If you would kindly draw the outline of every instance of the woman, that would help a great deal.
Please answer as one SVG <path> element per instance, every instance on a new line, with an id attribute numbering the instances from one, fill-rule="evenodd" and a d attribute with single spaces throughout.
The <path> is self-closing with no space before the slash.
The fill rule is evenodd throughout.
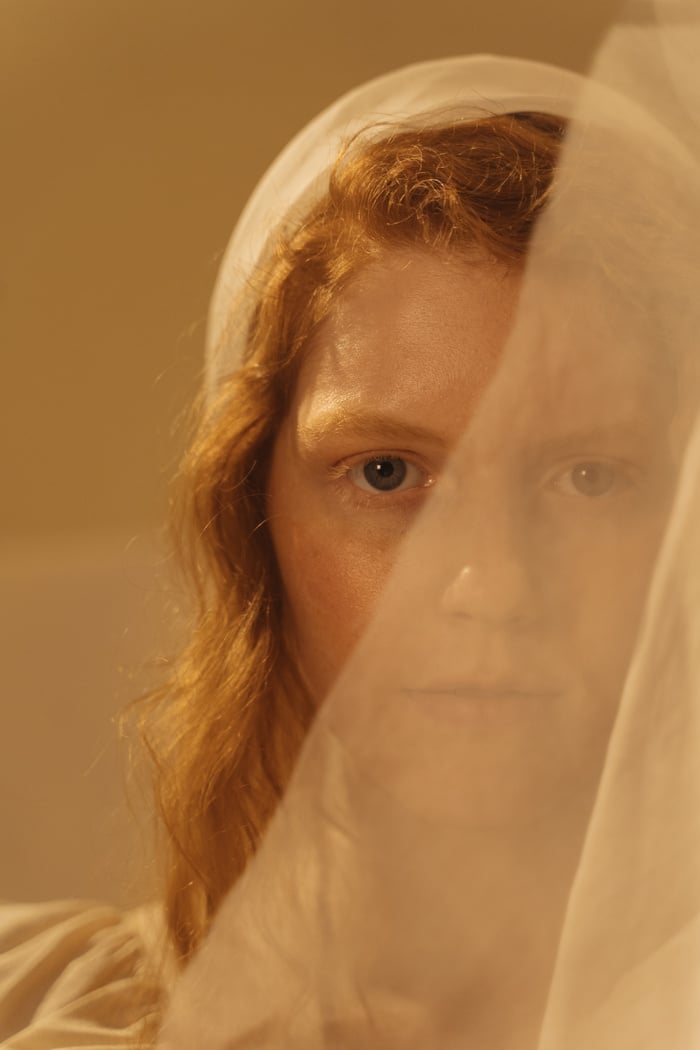
<path id="1" fill-rule="evenodd" d="M 221 754 L 220 778 L 208 776 L 186 838 L 178 839 L 170 921 L 184 959 L 217 914 L 207 945 L 177 988 L 160 1045 L 254 1046 L 529 1047 L 694 1045 L 698 950 L 693 855 L 691 692 L 696 655 L 678 563 L 691 567 L 693 450 L 678 482 L 697 403 L 697 372 L 691 334 L 696 251 L 684 223 L 697 212 L 697 163 L 677 137 L 627 99 L 590 86 L 579 96 L 571 78 L 513 63 L 476 59 L 417 67 L 362 88 L 309 126 L 274 166 L 244 215 L 223 267 L 212 315 L 209 397 L 212 408 L 192 470 L 203 479 L 195 528 L 221 584 L 205 595 L 205 619 L 221 631 L 219 647 L 204 636 L 209 678 L 200 735 L 202 755 Z M 247 634 L 257 688 L 245 690 L 242 722 L 231 718 L 230 688 L 218 708 L 212 699 L 242 664 L 229 639 Z M 613 37 L 599 74 L 625 63 L 620 37 Z M 339 128 L 350 141 L 329 176 L 326 166 Z M 567 115 L 575 118 L 554 185 L 552 175 Z M 660 90 L 665 70 L 649 63 L 644 74 Z M 662 545 L 675 498 L 684 507 Z M 376 118 L 358 137 L 356 113 Z M 233 604 L 228 577 L 245 588 Z M 218 863 L 210 842 L 222 842 L 226 857 Z M 671 640 L 661 623 L 684 626 Z M 242 420 L 232 404 L 252 406 Z"/>
<path id="2" fill-rule="evenodd" d="M 689 740 L 658 706 L 648 734 L 638 695 L 677 666 L 659 659 L 642 616 L 669 516 L 695 404 L 686 325 L 669 303 L 686 303 L 693 248 L 673 222 L 696 203 L 677 141 L 652 122 L 662 160 L 640 167 L 638 136 L 647 114 L 605 92 L 582 95 L 578 78 L 523 62 L 456 59 L 398 72 L 344 98 L 297 139 L 269 173 L 244 214 L 222 270 L 212 313 L 207 410 L 182 475 L 191 529 L 185 542 L 201 600 L 192 644 L 144 718 L 169 845 L 167 924 L 184 980 L 175 991 L 161 1046 L 592 1046 L 658 1045 L 659 1025 L 644 1024 L 655 1042 L 637 1043 L 639 1014 L 608 994 L 692 915 L 693 889 L 681 886 L 668 907 L 649 908 L 647 889 L 668 873 L 648 861 L 660 825 L 670 834 L 665 857 L 685 842 L 686 821 L 670 831 L 664 776 L 650 743 Z M 660 177 L 671 201 L 630 228 Z M 620 823 L 645 794 L 652 803 L 620 849 Z M 652 609 L 675 610 L 681 589 L 663 591 L 666 553 Z M 610 170 L 623 177 L 629 200 L 610 209 Z M 651 878 L 625 883 L 617 862 L 630 856 Z M 557 161 L 568 116 L 576 116 L 567 144 L 569 163 Z M 609 947 L 600 917 L 626 934 Z M 657 773 L 639 789 L 640 755 Z M 682 548 L 689 503 L 673 537 Z M 677 1027 L 663 1045 L 684 1046 Z M 201 957 L 189 961 L 214 923 Z M 341 139 L 347 146 L 327 178 Z M 121 1045 L 113 1030 L 99 1045 Z"/>
<path id="3" fill-rule="evenodd" d="M 216 374 L 236 352 L 229 337 L 211 336 L 227 359 L 212 356 L 207 406 L 180 479 L 189 529 L 180 540 L 201 600 L 192 641 L 164 689 L 145 706 L 142 724 L 156 769 L 156 788 L 168 837 L 166 921 L 172 956 L 165 968 L 182 968 L 201 941 L 224 896 L 246 868 L 281 797 L 312 719 L 369 618 L 401 539 L 434 480 L 427 470 L 408 460 L 399 486 L 414 492 L 370 540 L 360 506 L 332 498 L 345 511 L 331 521 L 319 505 L 316 488 L 294 491 L 306 481 L 289 435 L 298 397 L 314 382 L 303 366 L 314 338 L 332 322 L 357 280 L 378 272 L 370 312 L 380 327 L 374 338 L 389 340 L 397 319 L 381 309 L 397 288 L 408 308 L 426 308 L 430 327 L 458 296 L 453 324 L 476 310 L 488 339 L 464 334 L 473 344 L 469 359 L 457 338 L 449 349 L 454 365 L 480 371 L 490 357 L 494 362 L 507 335 L 531 231 L 546 202 L 564 126 L 562 118 L 544 113 L 502 115 L 459 102 L 424 128 L 373 129 L 371 143 L 357 142 L 336 165 L 332 193 L 318 200 L 301 229 L 279 230 L 270 258 L 247 273 L 244 291 L 230 287 L 231 265 L 222 269 L 223 324 L 244 331 L 250 306 L 254 314 L 245 342 L 245 364 L 225 377 Z M 25 1037 L 70 1046 L 98 1023 L 104 1045 L 129 1045 L 138 1035 L 140 1017 L 151 1009 L 154 979 L 143 959 L 141 915 L 120 924 L 112 910 L 57 906 L 17 912 L 10 938 L 23 931 L 24 943 L 8 941 L 8 1002 L 18 993 L 11 958 L 36 972 L 48 947 L 53 954 L 49 1008 L 37 1014 Z M 503 90 L 498 62 L 454 60 L 401 72 L 385 80 L 398 108 L 416 91 L 450 98 L 468 70 L 484 86 Z M 412 421 L 419 426 L 442 409 L 442 395 L 474 383 L 468 375 L 428 392 L 423 388 L 436 359 L 449 357 L 433 343 L 415 349 L 414 371 L 419 385 Z M 512 62 L 505 71 L 505 92 L 517 76 L 573 88 L 576 77 Z M 374 462 L 380 491 L 392 493 L 405 459 L 384 454 Z M 357 469 L 334 454 L 332 480 L 323 466 L 323 488 L 352 488 Z M 387 359 L 385 381 L 375 372 L 383 354 L 377 342 L 363 349 L 370 359 L 367 394 L 379 379 L 390 392 L 397 363 Z M 347 540 L 372 561 L 380 556 L 386 563 L 367 588 L 363 571 L 344 572 L 353 558 Z M 355 95 L 356 125 L 361 129 L 380 97 L 373 85 Z M 305 211 L 304 165 L 294 156 L 291 167 L 300 193 L 294 209 Z M 321 537 L 326 547 L 312 557 L 327 559 L 331 578 L 303 560 Z M 464 423 L 458 415 L 441 438 L 445 457 Z M 312 131 L 317 150 L 329 153 L 328 130 Z M 341 395 L 341 375 L 330 370 L 328 393 Z M 384 396 L 373 404 L 361 393 L 357 406 L 376 414 Z M 346 395 L 365 366 L 356 362 L 346 380 Z M 348 134 L 346 101 L 333 114 Z M 306 508 L 305 520 L 294 521 L 294 503 Z M 343 519 L 352 521 L 355 538 L 344 535 Z M 301 558 L 295 548 L 300 528 L 319 535 L 301 535 Z M 15 1028 L 31 1016 L 13 1010 Z M 345 425 L 353 414 L 335 401 Z M 303 596 L 304 583 L 313 580 L 317 590 Z M 158 968 L 158 949 L 150 948 L 152 968 Z M 64 1028 L 57 1032 L 52 996 Z M 256 216 L 254 234 L 265 228 Z"/>
<path id="4" fill-rule="evenodd" d="M 343 160 L 333 176 L 331 194 L 319 203 L 298 233 L 276 245 L 273 263 L 255 276 L 262 286 L 244 367 L 223 383 L 186 466 L 185 495 L 195 495 L 188 550 L 203 546 L 200 565 L 214 566 L 220 587 L 214 599 L 208 590 L 186 672 L 165 695 L 165 720 L 171 726 L 173 698 L 182 682 L 179 734 L 188 746 L 161 760 L 164 807 L 175 845 L 171 922 L 181 954 L 186 958 L 201 938 L 208 917 L 247 862 L 285 785 L 311 719 L 366 625 L 402 537 L 433 481 L 433 466 L 389 455 L 397 424 L 425 426 L 429 414 L 444 411 L 443 395 L 474 387 L 474 377 L 447 375 L 430 392 L 424 388 L 442 355 L 441 372 L 467 362 L 461 341 L 470 333 L 454 331 L 453 346 L 440 352 L 428 330 L 448 312 L 453 295 L 475 300 L 459 304 L 452 324 L 460 326 L 474 309 L 485 336 L 472 340 L 470 368 L 486 374 L 509 330 L 529 235 L 547 196 L 563 128 L 561 120 L 542 114 L 522 114 L 398 132 Z M 391 493 L 398 484 L 414 491 L 383 528 L 368 530 L 370 515 L 341 495 L 344 471 L 349 479 L 358 473 L 348 454 L 370 444 L 367 422 L 393 399 L 411 396 L 407 419 L 375 423 L 377 482 L 358 479 L 358 485 Z M 321 332 L 334 344 L 352 343 L 354 358 L 339 366 L 322 349 L 313 373 L 304 367 Z M 397 340 L 396 325 L 415 330 L 413 311 L 423 314 L 424 344 Z M 462 430 L 458 414 L 449 428 L 438 428 L 443 458 Z M 402 355 L 412 353 L 411 376 L 399 384 Z M 361 317 L 371 318 L 372 336 L 357 330 Z M 304 415 L 303 450 L 293 418 Z M 365 303 L 362 282 L 368 275 L 370 287 Z M 340 440 L 353 419 L 356 432 Z M 357 288 L 359 302 L 347 297 Z"/>

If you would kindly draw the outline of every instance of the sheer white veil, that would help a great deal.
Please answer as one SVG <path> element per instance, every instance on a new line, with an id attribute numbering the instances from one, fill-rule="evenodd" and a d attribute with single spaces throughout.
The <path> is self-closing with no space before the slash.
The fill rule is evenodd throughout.
<path id="1" fill-rule="evenodd" d="M 445 474 L 405 542 L 371 625 L 314 723 L 288 791 L 258 854 L 225 902 L 203 947 L 174 989 L 159 1045 L 163 1050 L 352 1047 L 518 1050 L 687 1050 L 700 1044 L 700 564 L 700 429 L 697 424 L 700 230 L 700 8 L 697 3 L 652 0 L 624 6 L 586 78 L 528 62 L 481 56 L 415 65 L 356 89 L 320 116 L 283 151 L 254 193 L 229 244 L 213 300 L 208 338 L 210 390 L 241 361 L 255 291 L 248 278 L 267 251 L 270 230 L 296 225 L 327 186 L 328 169 L 342 141 L 366 127 L 377 137 L 399 122 L 439 124 L 494 112 L 541 111 L 572 119 L 550 204 L 535 233 L 514 326 L 500 364 Z M 502 472 L 522 478 L 540 470 L 528 449 L 550 449 L 568 427 L 626 435 L 607 437 L 635 495 L 617 502 L 613 524 L 601 523 L 602 508 L 566 495 L 551 513 L 577 516 L 575 543 L 563 550 L 555 526 L 486 519 L 481 528 L 507 531 L 541 615 L 509 629 L 514 648 L 508 672 L 547 684 L 525 715 L 488 712 L 488 703 L 426 702 L 435 682 L 472 675 L 489 658 L 467 606 L 480 537 L 470 489 Z M 591 578 L 577 569 L 602 534 L 600 562 Z M 489 600 L 505 602 L 504 565 L 490 579 Z M 567 462 L 594 460 L 586 437 L 581 451 L 568 440 Z M 559 644 L 575 621 L 580 645 Z M 577 608 L 592 611 L 596 624 L 579 624 Z"/>

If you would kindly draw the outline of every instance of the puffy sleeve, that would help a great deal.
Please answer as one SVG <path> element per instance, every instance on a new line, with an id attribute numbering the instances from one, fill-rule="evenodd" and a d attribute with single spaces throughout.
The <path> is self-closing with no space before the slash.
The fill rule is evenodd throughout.
<path id="1" fill-rule="evenodd" d="M 144 938 L 142 909 L 124 915 L 110 907 L 77 901 L 38 904 L 0 904 L 0 1049 L 5 1050 L 89 1050 L 136 1047 L 151 1036 L 157 1026 L 159 995 L 154 967 Z"/>

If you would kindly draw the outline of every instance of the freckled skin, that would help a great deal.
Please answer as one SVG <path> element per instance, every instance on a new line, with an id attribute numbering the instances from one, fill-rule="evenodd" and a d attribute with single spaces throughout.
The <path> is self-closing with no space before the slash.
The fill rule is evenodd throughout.
<path id="1" fill-rule="evenodd" d="M 305 455 L 304 434 L 325 412 L 357 408 L 388 412 L 421 425 L 436 435 L 435 458 L 443 458 L 465 428 L 474 401 L 492 373 L 511 326 L 518 295 L 519 277 L 492 264 L 475 264 L 452 257 L 415 251 L 398 253 L 366 269 L 339 298 L 301 368 L 293 403 L 275 445 L 269 483 L 269 520 L 303 670 L 315 699 L 322 699 L 362 633 L 389 574 L 399 544 L 414 515 L 412 506 L 394 514 L 390 528 L 383 516 L 357 515 L 340 506 L 336 495 L 321 478 L 320 464 Z M 383 445 L 365 438 L 341 450 L 347 453 L 382 450 Z"/>
<path id="2" fill-rule="evenodd" d="M 315 701 L 322 701 L 367 626 L 406 535 L 434 480 L 438 490 L 448 455 L 467 432 L 468 442 L 458 468 L 455 503 L 425 566 L 427 579 L 418 586 L 431 607 L 440 610 L 423 630 L 426 652 L 483 654 L 486 674 L 523 675 L 567 697 L 558 714 L 568 719 L 569 746 L 575 747 L 585 724 L 592 739 L 605 740 L 628 665 L 652 565 L 663 530 L 673 468 L 664 459 L 670 412 L 663 391 L 666 380 L 631 335 L 627 342 L 606 330 L 606 298 L 574 294 L 564 303 L 552 277 L 525 302 L 520 274 L 488 262 L 416 249 L 389 254 L 360 273 L 338 298 L 302 363 L 294 398 L 274 446 L 268 489 L 269 526 L 285 590 L 286 610 L 301 668 Z M 376 455 L 401 456 L 423 482 L 394 494 L 362 491 L 362 463 Z M 344 429 L 360 413 L 421 430 L 419 436 L 397 436 L 382 423 Z M 454 556 L 453 580 L 440 583 L 441 561 Z M 597 477 L 614 481 L 611 493 L 595 500 Z M 445 601 L 429 591 L 448 585 Z M 630 433 L 613 436 L 622 422 Z M 459 550 L 447 551 L 456 536 Z"/>

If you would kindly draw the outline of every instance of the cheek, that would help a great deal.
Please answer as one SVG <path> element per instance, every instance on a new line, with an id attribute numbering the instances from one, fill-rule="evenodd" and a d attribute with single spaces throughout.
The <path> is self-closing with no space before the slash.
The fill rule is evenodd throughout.
<path id="1" fill-rule="evenodd" d="M 600 706 L 601 714 L 615 714 L 638 635 L 653 568 L 663 534 L 665 516 L 649 515 L 623 529 L 602 530 L 596 537 L 581 537 L 573 550 L 559 552 L 558 564 L 551 576 L 554 582 L 550 608 L 558 611 L 559 630 L 565 633 L 563 647 L 572 666 L 576 669 L 588 698 Z"/>
<path id="2" fill-rule="evenodd" d="M 338 623 L 348 620 L 353 623 L 363 617 L 381 589 L 381 574 L 377 574 L 377 560 L 356 537 L 335 533 L 329 529 L 320 533 L 315 530 L 296 527 L 292 530 L 289 557 L 285 557 L 283 572 L 289 600 L 297 619 L 303 614 L 307 617 L 316 616 L 322 620 L 326 617 Z"/>
<path id="3" fill-rule="evenodd" d="M 325 696 L 367 625 L 393 565 L 396 545 L 385 536 L 373 534 L 342 514 L 333 515 L 308 493 L 307 499 L 299 500 L 297 510 L 283 497 L 275 500 L 275 513 L 271 516 L 270 527 L 284 590 L 287 621 L 296 645 L 302 669 L 314 697 L 319 701 Z"/>

